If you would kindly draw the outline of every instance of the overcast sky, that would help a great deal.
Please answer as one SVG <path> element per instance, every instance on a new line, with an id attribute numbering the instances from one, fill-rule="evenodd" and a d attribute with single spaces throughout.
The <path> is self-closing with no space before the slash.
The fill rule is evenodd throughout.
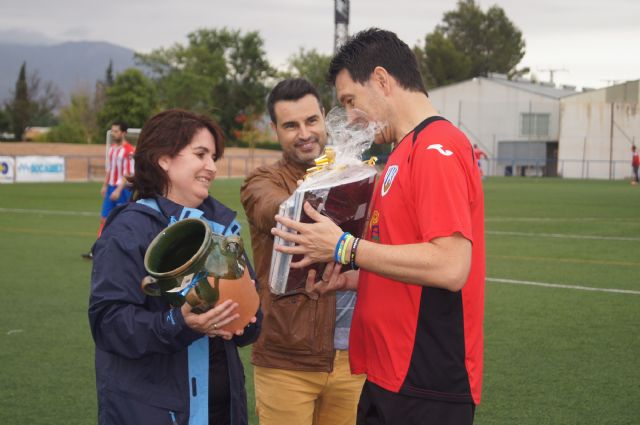
<path id="1" fill-rule="evenodd" d="M 155 0 L 100 0 L 0 0 L 0 41 L 56 42 L 74 40 L 106 41 L 143 52 L 177 43 L 186 43 L 186 34 L 199 28 L 228 28 L 246 31 L 259 31 L 265 41 L 265 49 L 272 64 L 283 67 L 287 58 L 301 47 L 331 54 L 333 47 L 333 0 L 187 0 L 183 1 Z M 550 79 L 547 69 L 558 69 L 554 77 L 556 83 L 593 87 L 602 87 L 616 81 L 640 79 L 640 0 L 504 0 L 490 1 L 478 1 L 484 11 L 494 3 L 503 8 L 508 16 L 523 33 L 526 43 L 526 54 L 519 66 L 529 66 L 541 81 Z M 444 12 L 455 9 L 457 3 L 452 0 L 351 0 L 350 33 L 373 26 L 391 30 L 411 46 L 420 40 L 440 22 Z"/>

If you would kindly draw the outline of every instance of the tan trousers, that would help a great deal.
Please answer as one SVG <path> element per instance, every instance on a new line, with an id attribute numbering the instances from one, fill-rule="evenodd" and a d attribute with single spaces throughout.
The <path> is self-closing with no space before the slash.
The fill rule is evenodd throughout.
<path id="1" fill-rule="evenodd" d="M 297 371 L 254 366 L 254 378 L 256 402 L 256 409 L 260 425 L 353 425 L 356 421 L 357 406 L 366 375 L 351 375 L 347 350 L 337 350 L 334 362 L 334 367 L 332 373 Z"/>

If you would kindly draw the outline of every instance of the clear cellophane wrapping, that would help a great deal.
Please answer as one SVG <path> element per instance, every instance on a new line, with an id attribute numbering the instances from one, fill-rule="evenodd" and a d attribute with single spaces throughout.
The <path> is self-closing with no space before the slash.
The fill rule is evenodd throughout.
<path id="1" fill-rule="evenodd" d="M 365 229 L 369 206 L 374 189 L 377 172 L 375 166 L 362 162 L 362 154 L 368 149 L 381 126 L 366 119 L 363 114 L 357 111 L 348 114 L 341 108 L 335 108 L 326 116 L 327 130 L 329 137 L 327 149 L 329 160 L 316 160 L 317 166 L 310 170 L 305 179 L 292 196 L 280 205 L 279 215 L 304 223 L 313 222 L 302 209 L 304 202 L 309 202 L 316 210 L 332 219 L 344 231 L 360 238 Z M 303 268 L 290 268 L 291 263 L 301 260 L 303 256 L 286 254 L 273 250 L 269 281 L 271 292 L 275 294 L 285 294 L 299 291 L 304 289 L 308 272 L 312 267 L 321 273 L 326 264 L 316 264 Z M 273 244 L 288 246 L 294 245 L 277 236 Z M 290 231 L 279 223 L 278 228 Z"/>

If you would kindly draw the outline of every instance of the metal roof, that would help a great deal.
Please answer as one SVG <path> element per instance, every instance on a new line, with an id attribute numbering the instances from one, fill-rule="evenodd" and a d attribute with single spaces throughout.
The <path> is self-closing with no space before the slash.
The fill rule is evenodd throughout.
<path id="1" fill-rule="evenodd" d="M 550 83 L 535 83 L 528 80 L 522 79 L 509 80 L 506 76 L 493 74 L 489 74 L 489 77 L 479 77 L 493 82 L 529 92 L 554 99 L 560 99 L 560 98 L 578 93 L 575 89 L 567 87 L 557 87 Z"/>

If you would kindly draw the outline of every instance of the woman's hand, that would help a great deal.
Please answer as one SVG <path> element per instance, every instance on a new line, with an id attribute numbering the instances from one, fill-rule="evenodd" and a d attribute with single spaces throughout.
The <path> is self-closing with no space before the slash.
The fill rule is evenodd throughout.
<path id="1" fill-rule="evenodd" d="M 347 290 L 357 290 L 359 272 L 351 270 L 343 273 L 341 271 L 342 266 L 333 262 L 329 262 L 326 266 L 319 281 L 316 282 L 316 270 L 314 269 L 309 270 L 305 289 L 309 292 L 316 292 L 320 294 L 324 294 L 328 292 Z"/>
<path id="2" fill-rule="evenodd" d="M 275 217 L 276 221 L 294 232 L 290 232 L 276 228 L 272 228 L 271 232 L 274 236 L 278 236 L 287 241 L 297 244 L 289 247 L 280 245 L 274 245 L 275 250 L 288 254 L 300 254 L 304 255 L 303 259 L 297 262 L 291 262 L 291 268 L 302 268 L 314 263 L 333 261 L 335 247 L 343 232 L 332 220 L 316 211 L 307 201 L 304 205 L 304 212 L 316 223 L 302 223 L 277 215 Z"/>
<path id="3" fill-rule="evenodd" d="M 210 337 L 214 337 L 219 336 L 225 339 L 229 340 L 235 335 L 242 335 L 243 329 L 234 333 L 220 329 L 240 316 L 235 311 L 239 304 L 230 300 L 226 300 L 205 313 L 199 314 L 191 312 L 191 306 L 187 303 L 182 305 L 181 310 L 186 324 L 192 329 L 198 332 L 205 334 Z"/>

